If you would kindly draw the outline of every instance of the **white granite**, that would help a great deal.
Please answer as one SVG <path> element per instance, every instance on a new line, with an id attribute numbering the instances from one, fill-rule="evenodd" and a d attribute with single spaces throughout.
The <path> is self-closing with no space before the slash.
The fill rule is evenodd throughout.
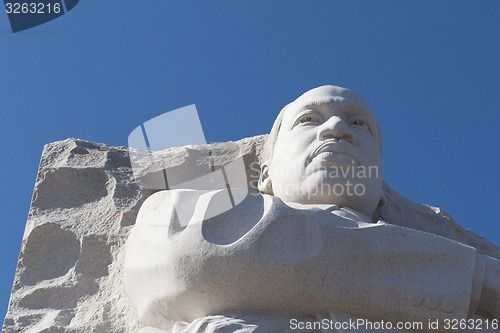
<path id="1" fill-rule="evenodd" d="M 128 147 L 115 147 L 74 139 L 69 139 L 46 145 L 43 152 L 22 244 L 21 251 L 8 310 L 1 332 L 136 332 L 139 328 L 136 317 L 130 309 L 122 291 L 122 277 L 123 245 L 135 221 L 138 210 L 143 202 L 155 190 L 144 190 L 132 179 Z M 170 149 L 156 154 L 162 157 L 160 165 L 150 165 L 140 182 L 145 182 L 163 170 L 194 169 L 197 162 L 205 166 L 208 159 L 215 168 L 227 164 L 234 158 L 233 150 L 241 151 L 248 170 L 249 179 L 258 179 L 258 170 L 249 166 L 255 161 L 265 136 L 220 144 Z"/>
<path id="2" fill-rule="evenodd" d="M 483 286 L 473 281 L 482 269 L 494 270 L 493 260 L 484 256 L 500 259 L 500 249 L 496 245 L 456 224 L 450 216 L 438 208 L 416 203 L 400 195 L 378 178 L 379 193 L 384 204 L 375 209 L 374 205 L 338 208 L 299 200 L 282 200 L 276 196 L 254 192 L 236 208 L 220 214 L 209 214 L 227 190 L 202 192 L 179 190 L 154 193 L 153 186 L 164 170 L 178 175 L 179 182 L 229 164 L 241 153 L 245 165 L 248 190 L 257 190 L 261 165 L 269 167 L 269 151 L 262 148 L 267 136 L 260 136 L 233 142 L 177 148 L 155 153 L 155 164 L 145 165 L 138 181 L 133 180 L 127 147 L 114 147 L 73 139 L 48 144 L 43 152 L 23 241 L 8 311 L 2 332 L 155 332 L 162 330 L 193 332 L 202 331 L 233 332 L 238 328 L 248 331 L 272 332 L 289 324 L 292 315 L 310 321 L 328 318 L 339 320 L 359 317 L 361 311 L 368 311 L 372 317 L 412 320 L 428 317 L 443 318 L 449 313 L 462 317 L 479 303 L 478 294 Z M 187 196 L 195 200 L 191 208 L 195 216 L 187 224 L 173 223 L 167 203 Z M 380 260 L 368 260 L 382 253 L 391 259 L 380 266 Z M 260 183 L 265 192 L 270 193 L 264 172 Z M 130 234 L 126 268 L 124 276 L 125 244 Z M 343 269 L 345 261 L 352 261 L 351 272 Z M 410 260 L 427 263 L 416 268 L 410 264 Z M 371 273 L 372 280 L 357 272 L 364 270 Z M 382 147 L 375 133 L 373 146 Z M 495 277 L 485 282 L 495 287 Z M 366 255 L 367 249 L 376 249 L 375 253 Z M 144 202 L 135 228 L 138 211 Z M 363 236 L 351 236 L 354 231 Z M 391 239 L 388 243 L 376 239 Z"/>
<path id="3" fill-rule="evenodd" d="M 276 120 L 263 152 L 258 187 L 263 194 L 235 188 L 216 190 L 179 189 L 162 191 L 148 198 L 141 208 L 135 225 L 126 244 L 124 289 L 146 332 L 152 328 L 184 333 L 235 332 L 280 332 L 292 330 L 291 320 L 312 321 L 318 318 L 344 318 L 391 322 L 422 323 L 424 331 L 434 331 L 428 324 L 430 320 L 440 321 L 439 331 L 446 331 L 446 320 L 500 319 L 500 260 L 480 253 L 481 248 L 438 236 L 444 231 L 450 234 L 460 229 L 450 224 L 438 230 L 435 225 L 407 227 L 409 211 L 402 209 L 392 216 L 389 211 L 392 194 L 383 184 L 382 145 L 381 131 L 377 120 L 365 101 L 353 91 L 335 86 L 324 86 L 308 91 L 283 109 Z M 246 196 L 246 199 L 232 209 L 228 198 Z M 276 320 L 276 314 L 281 314 L 286 319 Z M 362 333 L 372 329 L 357 328 Z"/>

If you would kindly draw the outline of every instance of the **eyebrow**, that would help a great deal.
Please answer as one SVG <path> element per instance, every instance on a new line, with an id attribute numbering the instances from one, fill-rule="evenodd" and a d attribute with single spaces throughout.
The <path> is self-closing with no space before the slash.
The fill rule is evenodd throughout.
<path id="1" fill-rule="evenodd" d="M 306 104 L 305 107 L 314 106 L 322 106 L 336 103 L 332 101 L 313 101 Z"/>
<path id="2" fill-rule="evenodd" d="M 310 107 L 318 106 L 320 107 L 332 105 L 337 105 L 342 104 L 342 102 L 334 101 L 313 101 L 304 105 L 305 108 Z M 366 109 L 360 106 L 348 102 L 343 105 L 341 105 L 342 108 L 357 109 L 366 111 Z"/>

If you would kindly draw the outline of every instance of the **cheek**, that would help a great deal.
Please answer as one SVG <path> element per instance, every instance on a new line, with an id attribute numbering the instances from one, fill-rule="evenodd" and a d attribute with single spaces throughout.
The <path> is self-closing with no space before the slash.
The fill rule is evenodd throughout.
<path id="1" fill-rule="evenodd" d="M 370 151 L 365 152 L 362 163 L 367 169 L 372 170 L 377 170 L 377 173 L 381 176 L 382 176 L 383 168 L 382 158 L 381 153 L 373 150 L 368 150 Z"/>
<path id="2" fill-rule="evenodd" d="M 317 142 L 317 137 L 315 129 L 311 126 L 310 128 L 306 128 L 296 129 L 292 132 L 287 133 L 278 139 L 277 148 L 281 153 L 291 154 L 295 154 L 295 157 L 307 152 L 308 149 Z"/>
<path id="3" fill-rule="evenodd" d="M 296 141 L 291 138 L 285 136 L 285 137 L 280 138 L 280 141 L 276 143 L 276 144 L 273 156 L 275 156 L 281 159 L 288 159 L 288 157 L 296 153 L 298 147 L 297 146 Z"/>
<path id="4" fill-rule="evenodd" d="M 361 138 L 360 138 L 358 142 L 358 146 L 366 162 L 369 162 L 373 164 L 380 164 L 382 160 L 382 157 L 380 149 L 379 144 L 370 137 L 371 138 L 365 137 Z"/>
<path id="5" fill-rule="evenodd" d="M 369 154 L 367 157 L 366 163 L 369 171 L 374 176 L 379 180 L 383 180 L 383 167 L 382 156 L 378 145 L 376 145 L 368 152 Z"/>

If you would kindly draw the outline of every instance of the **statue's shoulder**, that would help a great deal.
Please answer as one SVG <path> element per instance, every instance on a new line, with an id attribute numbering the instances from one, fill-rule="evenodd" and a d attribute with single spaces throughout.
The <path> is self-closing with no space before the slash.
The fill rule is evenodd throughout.
<path id="1" fill-rule="evenodd" d="M 151 221 L 159 218 L 171 220 L 178 219 L 181 226 L 185 226 L 194 218 L 201 221 L 216 217 L 226 218 L 230 215 L 241 215 L 240 219 L 246 216 L 255 216 L 255 214 L 263 215 L 265 208 L 269 210 L 286 207 L 280 199 L 274 196 L 244 189 L 234 188 L 210 190 L 177 189 L 160 191 L 155 193 L 146 199 L 140 208 L 136 224 L 145 221 Z"/>
<path id="2" fill-rule="evenodd" d="M 165 190 L 154 193 L 146 199 L 140 207 L 136 221 L 136 227 L 145 224 L 149 224 L 153 221 L 160 220 L 164 223 L 174 217 L 179 209 L 184 210 L 188 207 L 195 207 L 200 196 L 208 191 L 201 191 L 186 189 L 180 189 L 178 190 Z"/>
<path id="3" fill-rule="evenodd" d="M 231 203 L 231 205 L 236 206 L 240 204 L 244 205 L 253 204 L 266 201 L 273 205 L 281 205 L 286 206 L 281 199 L 272 195 L 262 193 L 246 189 L 234 188 L 225 188 L 227 189 L 207 190 L 181 189 L 166 190 L 158 191 L 147 198 L 142 205 L 141 208 L 155 206 L 159 204 L 178 203 L 176 202 L 188 200 L 191 201 L 194 199 L 199 200 L 207 200 L 219 204 L 223 201 L 227 201 Z"/>

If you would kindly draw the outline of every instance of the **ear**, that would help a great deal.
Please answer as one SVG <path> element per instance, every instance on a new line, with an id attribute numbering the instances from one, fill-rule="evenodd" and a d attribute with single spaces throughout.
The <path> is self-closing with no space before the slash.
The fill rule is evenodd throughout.
<path id="1" fill-rule="evenodd" d="M 261 170 L 259 179 L 258 184 L 258 188 L 261 192 L 269 194 L 273 194 L 272 185 L 271 179 L 269 175 L 269 169 L 270 161 L 265 161 L 261 166 Z"/>

